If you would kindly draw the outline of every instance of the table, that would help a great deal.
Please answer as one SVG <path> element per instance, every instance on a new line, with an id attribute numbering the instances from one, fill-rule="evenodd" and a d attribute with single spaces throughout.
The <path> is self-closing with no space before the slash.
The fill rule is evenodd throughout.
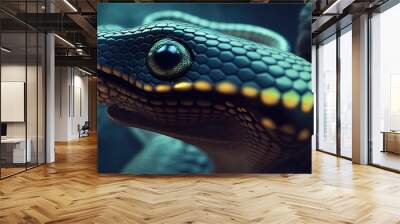
<path id="1" fill-rule="evenodd" d="M 1 153 L 2 159 L 6 159 L 6 163 L 22 163 L 31 162 L 31 146 L 32 142 L 30 138 L 27 138 L 27 146 L 25 151 L 25 138 L 4 138 L 6 139 L 1 139 Z"/>
<path id="2" fill-rule="evenodd" d="M 400 154 L 400 131 L 384 131 L 380 133 L 383 133 L 383 151 L 381 152 L 390 152 L 398 154 Z"/>

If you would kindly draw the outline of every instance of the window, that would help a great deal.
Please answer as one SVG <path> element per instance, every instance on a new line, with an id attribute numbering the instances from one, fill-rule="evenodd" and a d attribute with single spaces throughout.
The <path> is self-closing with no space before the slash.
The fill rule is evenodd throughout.
<path id="1" fill-rule="evenodd" d="M 342 31 L 340 38 L 340 103 L 340 154 L 345 157 L 352 158 L 352 37 L 351 26 Z"/>
<path id="2" fill-rule="evenodd" d="M 336 78 L 337 74 L 336 71 L 336 37 L 334 36 L 325 43 L 319 45 L 318 52 L 318 96 L 318 100 L 317 104 L 318 108 L 318 149 L 321 150 L 332 153 L 336 153 L 336 91 Z"/>
<path id="3" fill-rule="evenodd" d="M 371 155 L 371 161 L 373 164 L 393 169 L 400 170 L 400 105 L 399 101 L 400 91 L 400 64 L 398 58 L 398 52 L 400 52 L 400 45 L 397 43 L 400 38 L 400 32 L 396 28 L 400 19 L 400 5 L 397 5 L 379 14 L 375 14 L 371 19 L 371 78 L 370 117 L 371 123 L 370 128 L 370 135 L 372 143 Z"/>

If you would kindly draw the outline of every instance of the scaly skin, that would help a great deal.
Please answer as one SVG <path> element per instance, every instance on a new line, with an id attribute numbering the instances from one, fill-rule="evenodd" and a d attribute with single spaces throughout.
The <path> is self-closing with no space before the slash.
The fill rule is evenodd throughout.
<path id="1" fill-rule="evenodd" d="M 229 23 L 215 22 L 211 21 L 189 14 L 179 11 L 169 10 L 165 10 L 152 13 L 144 18 L 143 24 L 147 24 L 165 20 L 192 24 L 204 28 L 213 30 L 222 33 L 242 38 L 267 45 L 280 50 L 285 51 L 289 51 L 290 49 L 289 45 L 286 39 L 279 34 L 273 31 L 266 28 L 248 24 L 234 23 Z"/>
<path id="2" fill-rule="evenodd" d="M 98 59 L 99 89 L 98 100 L 106 104 L 111 118 L 126 125 L 146 129 L 174 137 L 196 146 L 206 152 L 215 165 L 215 172 L 310 172 L 310 159 L 311 145 L 313 96 L 311 90 L 310 63 L 290 53 L 282 51 L 257 43 L 179 22 L 158 21 L 153 23 L 134 28 L 111 32 L 98 32 Z M 178 76 L 165 79 L 156 75 L 149 65 L 148 53 L 155 43 L 166 38 L 180 42 L 190 53 L 190 67 Z"/>

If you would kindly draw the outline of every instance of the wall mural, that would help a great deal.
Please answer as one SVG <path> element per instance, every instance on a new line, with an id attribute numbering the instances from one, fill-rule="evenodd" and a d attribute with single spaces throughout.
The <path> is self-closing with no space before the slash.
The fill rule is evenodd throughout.
<path id="1" fill-rule="evenodd" d="M 255 173 L 311 173 L 311 139 L 313 123 L 313 95 L 311 91 L 310 37 L 311 15 L 310 5 L 296 4 L 100 4 L 98 8 L 98 55 L 97 64 L 99 81 L 98 88 L 98 171 L 104 173 L 165 174 Z"/>

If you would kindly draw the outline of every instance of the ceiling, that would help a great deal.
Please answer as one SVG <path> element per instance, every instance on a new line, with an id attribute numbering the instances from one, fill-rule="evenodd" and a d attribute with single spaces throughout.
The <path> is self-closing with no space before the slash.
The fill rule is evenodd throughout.
<path id="1" fill-rule="evenodd" d="M 47 0 L 47 6 L 45 0 L 24 1 L 12 0 L 0 0 L 0 25 L 2 32 L 2 45 L 12 51 L 7 53 L 2 51 L 3 60 L 6 58 L 16 61 L 25 59 L 25 57 L 31 58 L 35 57 L 37 51 L 36 40 L 32 40 L 36 33 L 53 32 L 57 34 L 55 40 L 56 66 L 59 63 L 66 65 L 74 65 L 78 62 L 83 60 L 89 61 L 86 66 L 94 68 L 96 56 L 96 12 L 96 6 L 99 0 Z M 36 32 L 34 35 L 28 32 Z M 84 56 L 84 59 L 80 58 Z"/>
<path id="2" fill-rule="evenodd" d="M 361 14 L 366 13 L 372 11 L 390 0 L 313 0 L 312 23 L 312 31 L 313 43 L 315 44 L 324 39 L 330 36 L 336 32 L 336 30 L 341 29 L 351 23 L 353 17 L 357 17 Z"/>

